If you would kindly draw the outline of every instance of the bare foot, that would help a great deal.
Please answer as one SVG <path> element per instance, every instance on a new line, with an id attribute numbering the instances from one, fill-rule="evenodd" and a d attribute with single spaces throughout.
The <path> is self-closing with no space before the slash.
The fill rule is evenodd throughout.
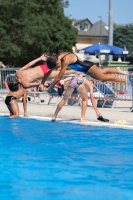
<path id="1" fill-rule="evenodd" d="M 89 120 L 83 119 L 81 119 L 80 122 L 83 122 L 81 123 L 85 122 L 89 122 Z"/>
<path id="2" fill-rule="evenodd" d="M 128 75 L 128 73 L 124 71 L 121 70 L 120 67 L 117 67 L 116 70 L 118 74 Z"/>
<path id="3" fill-rule="evenodd" d="M 56 122 L 56 118 L 54 116 L 52 119 L 52 122 Z"/>
<path id="4" fill-rule="evenodd" d="M 121 76 L 120 80 L 121 78 L 120 83 L 122 83 L 127 85 L 127 79 L 122 77 Z"/>
<path id="5" fill-rule="evenodd" d="M 22 116 L 25 117 L 29 117 L 26 115 Z"/>

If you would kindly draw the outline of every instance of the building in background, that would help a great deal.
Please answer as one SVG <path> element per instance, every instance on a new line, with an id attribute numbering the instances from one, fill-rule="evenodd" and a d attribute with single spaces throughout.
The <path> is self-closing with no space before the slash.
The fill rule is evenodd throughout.
<path id="1" fill-rule="evenodd" d="M 108 44 L 108 25 L 101 20 L 101 18 L 100 16 L 100 20 L 97 22 L 93 24 L 91 22 L 89 19 L 77 20 L 73 19 L 73 26 L 78 29 L 78 33 L 77 40 L 78 41 L 73 48 L 73 52 L 77 54 L 81 59 L 88 59 L 94 62 L 98 63 L 99 61 L 99 59 L 95 56 L 91 56 L 87 54 L 85 55 L 80 53 L 80 55 L 78 52 L 79 50 L 88 46 L 90 46 L 97 43 L 106 44 Z M 104 55 L 101 56 L 101 61 L 106 59 Z"/>

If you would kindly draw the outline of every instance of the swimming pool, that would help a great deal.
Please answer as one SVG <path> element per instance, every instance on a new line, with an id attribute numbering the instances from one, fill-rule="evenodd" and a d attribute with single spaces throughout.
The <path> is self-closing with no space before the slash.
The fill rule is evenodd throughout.
<path id="1" fill-rule="evenodd" d="M 110 200 L 115 199 L 120 200 L 133 199 L 133 132 L 132 130 L 97 127 L 80 125 L 81 124 L 63 123 L 60 122 L 54 123 L 47 121 L 43 121 L 32 119 L 26 119 L 22 118 L 16 119 L 8 119 L 5 117 L 0 117 L 0 192 L 0 200 L 25 200 L 29 199 L 36 200 L 53 200 L 61 200 L 65 199 L 72 200 Z"/>

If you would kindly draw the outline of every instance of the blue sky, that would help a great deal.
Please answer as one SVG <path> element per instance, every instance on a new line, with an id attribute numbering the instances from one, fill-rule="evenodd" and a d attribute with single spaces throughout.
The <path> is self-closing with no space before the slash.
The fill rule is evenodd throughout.
<path id="1" fill-rule="evenodd" d="M 69 16 L 70 13 L 72 13 L 72 18 L 76 19 L 78 20 L 88 18 L 93 24 L 101 19 L 97 16 L 101 16 L 103 21 L 107 24 L 108 24 L 109 6 L 109 0 L 69 0 L 70 5 L 69 6 L 68 8 L 65 8 L 64 12 L 66 16 Z M 113 0 L 113 22 L 117 24 L 126 24 L 133 23 L 133 0 Z"/>

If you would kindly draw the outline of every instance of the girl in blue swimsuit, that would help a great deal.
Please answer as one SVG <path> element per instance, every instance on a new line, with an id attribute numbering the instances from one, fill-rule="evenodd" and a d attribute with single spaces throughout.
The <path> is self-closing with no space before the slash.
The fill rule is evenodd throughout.
<path id="1" fill-rule="evenodd" d="M 127 74 L 119 69 L 121 68 L 117 68 L 115 69 L 109 68 L 99 69 L 93 62 L 87 61 L 86 62 L 81 60 L 78 56 L 72 53 L 68 52 L 63 52 L 58 55 L 54 54 L 51 56 L 46 56 L 47 58 L 47 64 L 49 69 L 50 69 L 49 71 L 44 77 L 42 81 L 42 84 L 38 87 L 44 90 L 48 90 L 45 88 L 44 89 L 44 84 L 47 79 L 50 75 L 53 70 L 60 68 L 60 72 L 48 88 L 49 89 L 53 88 L 55 84 L 59 81 L 64 74 L 64 73 L 67 68 L 68 67 L 76 71 L 78 71 L 83 72 L 87 74 L 88 73 L 92 78 L 105 82 L 110 81 L 124 83 L 125 85 L 126 81 L 126 78 L 121 77 L 117 77 L 111 74 L 125 74 L 123 75 Z M 109 75 L 106 75 L 107 74 Z"/>

